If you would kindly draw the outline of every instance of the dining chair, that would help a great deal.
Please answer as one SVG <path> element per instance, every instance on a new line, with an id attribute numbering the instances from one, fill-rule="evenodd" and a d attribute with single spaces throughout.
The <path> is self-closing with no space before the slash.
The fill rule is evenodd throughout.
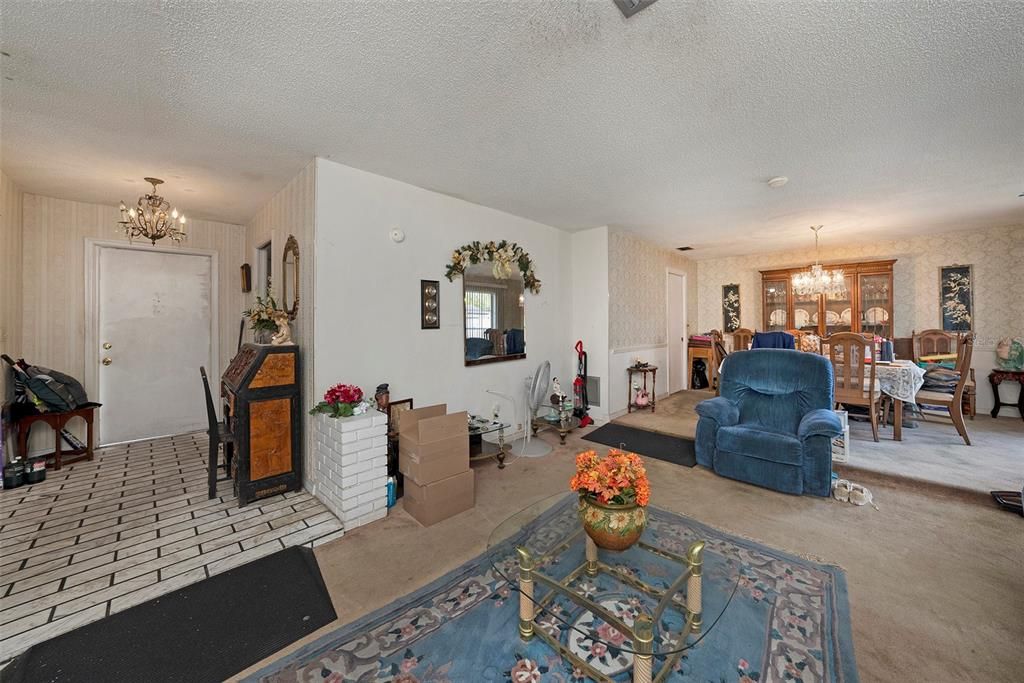
<path id="1" fill-rule="evenodd" d="M 226 424 L 218 419 L 205 368 L 200 365 L 200 372 L 203 384 L 208 418 L 209 451 L 208 472 L 208 499 L 214 499 L 217 494 L 217 482 L 231 480 L 231 463 L 234 453 L 234 437 Z M 223 442 L 224 446 L 225 460 L 224 465 L 227 476 L 218 480 L 217 474 L 220 446 Z"/>
<path id="2" fill-rule="evenodd" d="M 958 351 L 963 335 L 944 331 L 939 329 L 928 329 L 920 332 L 912 331 L 912 344 L 913 362 L 920 364 L 922 356 L 930 356 L 942 354 L 952 354 Z M 964 414 L 973 420 L 976 413 L 976 385 L 974 369 L 970 367 L 965 387 L 963 400 L 964 406 Z"/>
<path id="3" fill-rule="evenodd" d="M 719 339 L 713 340 L 713 358 L 712 362 L 714 366 L 714 376 L 713 387 L 715 391 L 715 396 L 720 395 L 720 391 L 721 379 L 718 371 L 722 366 L 725 359 L 729 354 L 725 347 L 724 343 Z"/>
<path id="4" fill-rule="evenodd" d="M 863 406 L 868 408 L 874 442 L 879 442 L 878 430 L 881 413 L 881 391 L 876 378 L 875 363 L 865 362 L 866 358 L 875 359 L 875 345 L 873 339 L 868 339 L 859 333 L 846 332 L 834 334 L 823 340 L 823 345 L 827 344 L 829 359 L 833 367 L 834 383 L 834 400 L 836 404 Z"/>
<path id="5" fill-rule="evenodd" d="M 748 350 L 754 334 L 754 331 L 748 328 L 738 328 L 732 333 L 733 339 L 733 351 L 739 351 Z"/>
<path id="6" fill-rule="evenodd" d="M 964 420 L 963 403 L 963 398 L 970 376 L 974 337 L 973 333 L 960 336 L 955 347 L 957 356 L 955 369 L 959 374 L 959 378 L 952 394 L 926 389 L 919 390 L 915 397 L 915 403 L 919 406 L 936 406 L 946 410 L 950 419 L 967 446 L 971 445 Z"/>

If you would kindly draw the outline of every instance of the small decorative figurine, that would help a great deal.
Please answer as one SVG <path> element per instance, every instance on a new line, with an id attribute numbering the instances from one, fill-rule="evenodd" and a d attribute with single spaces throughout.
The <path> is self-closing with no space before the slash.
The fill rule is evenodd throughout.
<path id="1" fill-rule="evenodd" d="M 287 345 L 293 343 L 292 339 L 288 312 L 281 310 L 276 310 L 271 313 L 271 318 L 277 326 L 277 332 L 272 335 L 270 343 L 273 345 Z"/>
<path id="2" fill-rule="evenodd" d="M 650 398 L 648 390 L 640 387 L 639 383 L 634 382 L 633 388 L 636 393 L 635 396 L 634 404 L 639 407 L 644 407 L 648 406 L 650 402 Z"/>
<path id="3" fill-rule="evenodd" d="M 387 414 L 390 401 L 389 383 L 381 383 L 376 388 L 374 397 L 376 402 L 376 407 L 378 411 Z"/>
<path id="4" fill-rule="evenodd" d="M 565 400 L 567 396 L 561 387 L 557 377 L 552 379 L 553 392 L 550 398 L 552 404 L 557 406 L 562 404 Z"/>

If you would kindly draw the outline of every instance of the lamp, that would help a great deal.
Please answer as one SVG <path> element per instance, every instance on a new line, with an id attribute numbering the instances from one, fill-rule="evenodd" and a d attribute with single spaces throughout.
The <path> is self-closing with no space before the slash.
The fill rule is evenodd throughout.
<path id="1" fill-rule="evenodd" d="M 819 243 L 818 233 L 823 226 L 810 226 L 815 235 L 815 264 L 808 270 L 795 274 L 792 278 L 792 282 L 794 293 L 801 296 L 825 295 L 835 297 L 845 294 L 846 290 L 846 283 L 844 273 L 841 269 L 825 270 L 821 265 L 818 257 Z"/>
<path id="2" fill-rule="evenodd" d="M 161 196 L 157 194 L 157 186 L 165 181 L 157 178 L 145 177 L 145 181 L 153 186 L 152 192 L 139 197 L 137 206 L 129 209 L 122 200 L 120 207 L 121 218 L 119 231 L 123 231 L 129 242 L 136 238 L 150 239 L 155 246 L 156 241 L 166 237 L 177 243 L 188 237 L 183 229 L 187 219 L 175 209 Z"/>

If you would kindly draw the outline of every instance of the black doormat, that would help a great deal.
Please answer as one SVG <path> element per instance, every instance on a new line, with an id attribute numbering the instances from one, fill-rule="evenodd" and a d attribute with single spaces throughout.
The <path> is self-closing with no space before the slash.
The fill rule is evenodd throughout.
<path id="1" fill-rule="evenodd" d="M 692 468 L 696 463 L 694 443 L 692 439 L 653 432 L 613 423 L 610 423 L 594 430 L 582 437 L 583 439 L 615 447 L 621 446 L 630 452 Z"/>
<path id="2" fill-rule="evenodd" d="M 222 681 L 337 618 L 311 548 L 292 547 L 149 601 L 34 646 L 14 659 L 0 676 L 4 683 L 59 681 Z"/>

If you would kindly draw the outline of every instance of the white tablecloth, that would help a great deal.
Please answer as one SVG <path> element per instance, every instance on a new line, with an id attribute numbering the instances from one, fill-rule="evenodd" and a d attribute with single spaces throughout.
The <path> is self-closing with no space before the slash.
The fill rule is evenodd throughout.
<path id="1" fill-rule="evenodd" d="M 876 378 L 882 391 L 887 394 L 902 401 L 913 402 L 917 393 L 923 385 L 925 370 L 908 360 L 898 360 L 889 365 L 876 365 Z"/>

